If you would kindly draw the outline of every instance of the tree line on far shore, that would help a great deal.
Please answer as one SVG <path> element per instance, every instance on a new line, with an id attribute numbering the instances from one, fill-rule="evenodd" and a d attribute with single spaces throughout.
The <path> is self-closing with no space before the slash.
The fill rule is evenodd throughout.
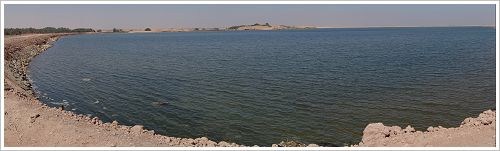
<path id="1" fill-rule="evenodd" d="M 62 27 L 58 28 L 50 27 L 46 27 L 44 28 L 39 29 L 33 28 L 5 28 L 4 32 L 6 36 L 7 35 L 13 35 L 30 34 L 34 34 L 53 33 L 65 33 L 84 32 L 96 32 L 96 31 L 90 28 L 81 28 L 71 29 Z"/>
<path id="2" fill-rule="evenodd" d="M 252 25 L 246 25 L 232 26 L 227 29 L 235 30 L 241 27 L 248 26 L 262 26 L 273 27 L 268 23 L 262 24 L 256 23 Z"/>

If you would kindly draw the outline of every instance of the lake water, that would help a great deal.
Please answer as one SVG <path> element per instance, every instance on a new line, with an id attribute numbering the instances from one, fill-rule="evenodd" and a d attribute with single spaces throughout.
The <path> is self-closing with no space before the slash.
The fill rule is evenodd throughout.
<path id="1" fill-rule="evenodd" d="M 54 46 L 34 59 L 30 65 L 29 75 L 41 100 L 51 106 L 65 105 L 67 110 L 99 117 L 108 123 L 114 120 L 127 125 L 140 124 L 161 134 L 177 137 L 206 137 L 218 141 L 228 141 L 246 145 L 270 145 L 285 140 L 289 140 L 326 145 L 354 144 L 360 141 L 364 127 L 369 123 L 382 122 L 386 125 L 413 126 L 422 131 L 429 126 L 458 126 L 464 118 L 477 115 L 484 110 L 495 108 L 495 29 L 483 27 L 451 27 L 447 28 L 382 28 L 328 29 L 284 31 L 200 32 L 167 33 L 107 34 L 77 35 L 61 38 Z"/>

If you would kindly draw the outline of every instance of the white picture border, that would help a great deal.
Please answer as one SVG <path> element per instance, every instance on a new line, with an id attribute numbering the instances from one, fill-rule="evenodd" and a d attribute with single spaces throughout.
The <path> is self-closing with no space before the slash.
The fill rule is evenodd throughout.
<path id="1" fill-rule="evenodd" d="M 1 48 L 4 48 L 4 10 L 6 4 L 377 4 L 375 5 L 382 4 L 494 4 L 496 7 L 496 20 L 495 24 L 496 34 L 496 89 L 496 112 L 498 112 L 499 106 L 499 57 L 499 1 L 1 1 L 1 27 L 2 31 L 1 38 Z M 496 115 L 496 147 L 282 147 L 278 148 L 274 147 L 4 147 L 4 113 L 0 114 L 1 120 L 0 124 L 1 130 L 1 134 L 0 138 L 1 142 L 1 150 L 500 150 L 499 144 L 499 117 Z M 3 82 L 0 87 L 2 89 L 0 93 L 2 105 L 1 106 L 2 111 L 4 111 L 4 97 Z M 0 71 L 4 72 L 4 59 L 2 59 Z M 4 53 L 4 49 L 2 49 L 0 56 L 5 57 Z M 0 76 L 2 81 L 4 81 L 4 75 L 3 72 Z"/>

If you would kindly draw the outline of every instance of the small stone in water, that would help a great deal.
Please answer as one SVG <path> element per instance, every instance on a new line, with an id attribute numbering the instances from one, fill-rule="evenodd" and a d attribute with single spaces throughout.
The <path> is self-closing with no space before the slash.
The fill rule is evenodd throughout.
<path id="1" fill-rule="evenodd" d="M 166 105 L 169 103 L 162 101 L 158 101 L 156 102 L 152 102 L 152 105 L 157 106 L 161 106 Z"/>

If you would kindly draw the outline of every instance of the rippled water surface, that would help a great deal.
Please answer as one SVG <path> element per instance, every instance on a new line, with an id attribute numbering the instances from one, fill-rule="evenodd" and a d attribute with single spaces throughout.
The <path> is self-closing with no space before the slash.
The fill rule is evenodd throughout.
<path id="1" fill-rule="evenodd" d="M 360 142 L 363 128 L 370 122 L 382 122 L 387 125 L 405 126 L 410 124 L 420 130 L 430 126 L 457 126 L 465 117 L 475 116 L 484 110 L 495 107 L 495 28 L 457 28 L 397 28 L 329 29 L 290 31 L 211 32 L 117 34 L 100 34 L 68 36 L 60 39 L 54 46 L 34 59 L 30 66 L 30 77 L 38 94 L 43 101 L 53 106 L 65 105 L 67 110 L 99 117 L 108 122 L 114 120 L 127 125 L 141 124 L 159 133 L 177 137 L 206 137 L 219 141 L 224 140 L 246 145 L 268 145 L 285 140 L 296 140 L 301 142 L 328 145 L 340 145 Z"/>

